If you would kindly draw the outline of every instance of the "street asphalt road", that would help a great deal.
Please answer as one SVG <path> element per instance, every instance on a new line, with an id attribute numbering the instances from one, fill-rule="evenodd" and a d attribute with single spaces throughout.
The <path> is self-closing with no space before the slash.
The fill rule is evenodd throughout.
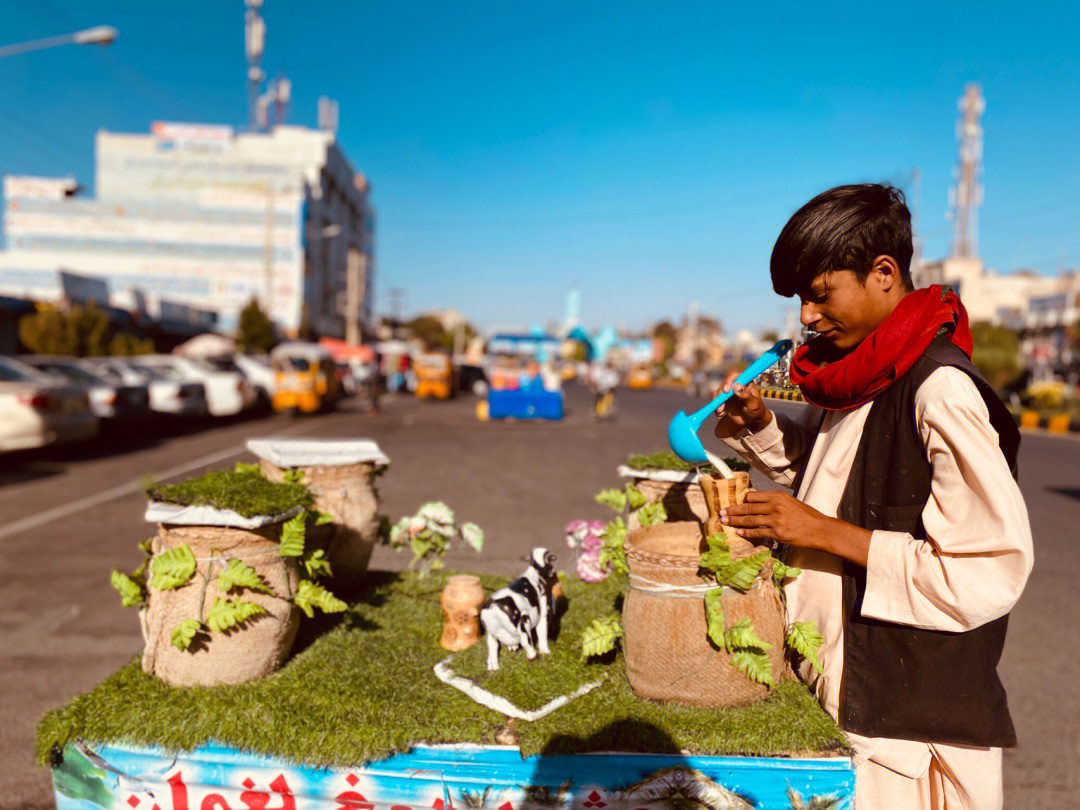
<path id="1" fill-rule="evenodd" d="M 619 483 L 614 469 L 628 454 L 665 449 L 667 421 L 679 410 L 695 405 L 682 391 L 619 391 L 617 419 L 600 423 L 591 420 L 586 392 L 573 384 L 567 389 L 565 418 L 558 422 L 478 421 L 471 395 L 443 403 L 387 396 L 379 415 L 369 416 L 348 400 L 337 413 L 297 419 L 274 415 L 139 434 L 126 432 L 88 446 L 0 457 L 0 639 L 5 654 L 0 664 L 0 808 L 50 808 L 53 804 L 49 773 L 32 761 L 34 730 L 41 713 L 87 690 L 139 652 L 141 640 L 134 611 L 124 609 L 108 583 L 111 569 L 132 570 L 141 560 L 136 544 L 154 531 L 143 519 L 145 479 L 169 480 L 251 459 L 244 446 L 248 438 L 274 436 L 375 439 L 392 461 L 379 483 L 383 512 L 396 519 L 432 499 L 445 500 L 462 519 L 478 523 L 488 535 L 482 556 L 464 548 L 450 553 L 449 566 L 516 575 L 529 548 L 544 544 L 571 565 L 561 529 L 574 518 L 606 519 L 605 510 L 591 500 L 596 491 Z M 1036 568 L 1012 617 L 1001 671 L 1021 744 L 1005 754 L 1006 808 L 1080 808 L 1080 655 L 1080 437 L 1026 432 L 1021 450 L 1021 484 L 1031 515 L 1036 547 Z M 403 568 L 407 556 L 378 547 L 371 566 L 384 569 Z M 800 404 L 775 402 L 774 408 L 801 408 Z M 768 486 L 755 472 L 755 486 Z"/>

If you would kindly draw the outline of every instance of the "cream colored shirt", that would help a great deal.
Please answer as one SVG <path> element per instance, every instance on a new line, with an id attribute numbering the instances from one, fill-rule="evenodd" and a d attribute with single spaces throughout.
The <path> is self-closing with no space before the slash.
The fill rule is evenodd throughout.
<path id="1" fill-rule="evenodd" d="M 915 393 L 916 421 L 932 468 L 931 495 L 921 515 L 928 539 L 918 540 L 906 533 L 874 530 L 870 541 L 862 616 L 927 629 L 961 632 L 1005 615 L 1019 598 L 1033 564 L 1031 531 L 1024 500 L 1001 452 L 985 404 L 971 379 L 959 369 L 944 367 L 933 371 Z M 801 464 L 807 465 L 797 498 L 826 515 L 835 518 L 870 408 L 871 402 L 851 411 L 828 411 L 810 458 L 804 458 L 822 411 L 806 406 L 798 422 L 778 413 L 768 426 L 753 435 L 745 430 L 725 443 L 776 482 L 790 487 Z M 827 712 L 837 719 L 843 660 L 842 559 L 825 552 L 792 547 L 788 562 L 804 572 L 786 586 L 789 621 L 815 621 L 824 641 L 819 656 L 824 672 L 820 675 L 805 663 L 800 674 L 811 684 Z M 856 750 L 856 765 L 867 758 L 913 778 L 924 776 L 931 759 L 928 743 L 867 737 L 848 733 Z"/>

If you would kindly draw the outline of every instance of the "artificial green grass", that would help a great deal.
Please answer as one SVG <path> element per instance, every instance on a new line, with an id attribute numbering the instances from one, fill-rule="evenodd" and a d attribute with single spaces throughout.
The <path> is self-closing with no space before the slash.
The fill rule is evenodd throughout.
<path id="1" fill-rule="evenodd" d="M 404 574 L 368 573 L 365 595 L 343 615 L 321 618 L 302 627 L 298 645 L 303 648 L 274 676 L 244 685 L 211 688 L 170 688 L 142 671 L 136 659 L 84 695 L 44 716 L 37 731 L 36 756 L 43 764 L 54 760 L 65 744 L 74 740 L 154 746 L 170 751 L 189 750 L 212 741 L 240 749 L 318 766 L 348 767 L 403 751 L 419 743 L 492 743 L 507 719 L 438 681 L 431 668 L 449 654 L 437 644 L 442 624 L 439 597 L 447 572 L 422 581 Z M 552 653 L 528 664 L 521 652 L 502 651 L 500 672 L 489 674 L 483 670 L 483 642 L 457 655 L 452 666 L 458 674 L 475 675 L 485 688 L 503 694 L 522 708 L 533 708 L 608 673 L 602 686 L 537 722 L 514 724 L 523 754 L 599 751 L 687 752 L 703 755 L 775 755 L 848 751 L 843 735 L 802 684 L 785 679 L 770 698 L 750 706 L 711 710 L 660 704 L 636 698 L 629 689 L 621 653 L 604 662 L 582 661 L 578 633 L 592 618 L 612 612 L 618 589 L 614 583 L 590 585 L 573 578 L 566 580 L 567 605 Z M 484 588 L 491 590 L 504 583 L 484 576 Z"/>
<path id="2" fill-rule="evenodd" d="M 627 466 L 635 470 L 671 470 L 683 472 L 697 472 L 701 474 L 711 474 L 716 472 L 711 463 L 693 464 L 685 461 L 670 450 L 645 454 L 634 454 L 629 456 Z M 732 457 L 727 457 L 723 459 L 732 470 L 741 471 L 748 471 L 752 466 L 743 459 Z"/>
<path id="3" fill-rule="evenodd" d="M 303 483 L 272 482 L 265 478 L 259 469 L 212 470 L 201 476 L 173 484 L 152 484 L 146 488 L 147 495 L 152 500 L 183 505 L 206 505 L 235 512 L 245 517 L 280 514 L 298 506 L 307 507 L 313 503 L 313 495 Z"/>

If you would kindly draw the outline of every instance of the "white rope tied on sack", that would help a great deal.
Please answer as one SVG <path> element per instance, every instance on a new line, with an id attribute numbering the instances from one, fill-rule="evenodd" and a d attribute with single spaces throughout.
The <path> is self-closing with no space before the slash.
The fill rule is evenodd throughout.
<path id="1" fill-rule="evenodd" d="M 631 589 L 657 596 L 675 598 L 703 598 L 706 593 L 721 587 L 724 593 L 743 593 L 728 586 L 721 586 L 714 583 L 706 583 L 695 585 L 675 585 L 668 583 L 658 582 L 639 575 L 631 574 L 629 578 L 631 583 Z"/>

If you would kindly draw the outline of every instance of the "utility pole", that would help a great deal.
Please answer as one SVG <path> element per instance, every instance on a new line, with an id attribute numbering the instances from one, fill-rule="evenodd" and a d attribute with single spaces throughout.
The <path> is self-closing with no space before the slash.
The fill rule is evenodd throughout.
<path id="1" fill-rule="evenodd" d="M 960 144 L 959 153 L 960 164 L 957 173 L 957 184 L 952 193 L 952 201 L 954 224 L 954 238 L 951 255 L 956 258 L 976 258 L 978 254 L 977 241 L 977 210 L 983 200 L 983 189 L 979 182 L 983 144 L 980 119 L 985 107 L 980 85 L 970 82 L 958 104 L 960 115 L 957 125 L 957 137 Z"/>

